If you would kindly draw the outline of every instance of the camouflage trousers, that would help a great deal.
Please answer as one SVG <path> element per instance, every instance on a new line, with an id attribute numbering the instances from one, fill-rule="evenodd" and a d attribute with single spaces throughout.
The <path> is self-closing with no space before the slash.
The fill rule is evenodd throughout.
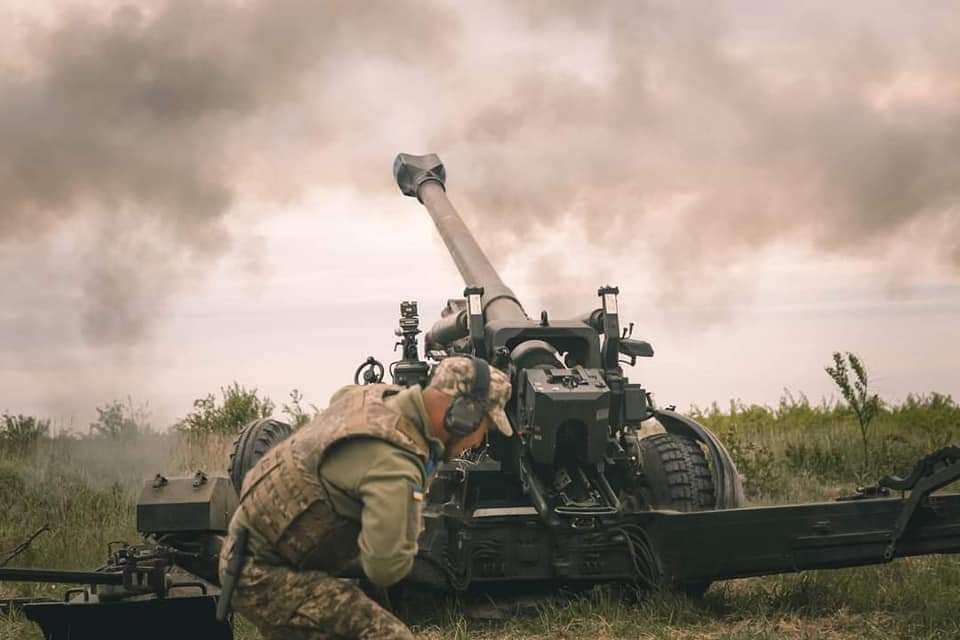
<path id="1" fill-rule="evenodd" d="M 404 623 L 373 601 L 351 582 L 333 577 L 321 571 L 298 571 L 287 567 L 264 564 L 249 558 L 243 566 L 232 600 L 232 608 L 255 625 L 266 640 L 315 640 L 340 638 L 382 640 L 413 640 L 414 636 Z"/>

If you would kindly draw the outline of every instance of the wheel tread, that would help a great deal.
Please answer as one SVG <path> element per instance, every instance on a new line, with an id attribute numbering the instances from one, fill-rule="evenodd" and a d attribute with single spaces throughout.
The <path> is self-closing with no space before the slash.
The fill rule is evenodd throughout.
<path id="1" fill-rule="evenodd" d="M 668 433 L 663 433 L 650 436 L 640 441 L 641 458 L 645 452 L 652 453 L 661 463 L 665 492 L 669 504 L 657 504 L 656 507 L 685 511 L 697 511 L 713 508 L 715 501 L 715 494 L 712 475 L 704 452 L 696 442 L 686 437 Z"/>
<path id="2" fill-rule="evenodd" d="M 229 460 L 228 473 L 238 494 L 240 494 L 244 477 L 262 456 L 274 446 L 292 434 L 293 430 L 292 426 L 284 422 L 268 418 L 254 420 L 244 426 L 235 440 Z"/>

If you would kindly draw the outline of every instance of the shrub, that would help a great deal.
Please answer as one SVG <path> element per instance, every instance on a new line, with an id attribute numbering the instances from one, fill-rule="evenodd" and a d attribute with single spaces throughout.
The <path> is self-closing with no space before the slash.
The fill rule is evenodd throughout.
<path id="1" fill-rule="evenodd" d="M 917 462 L 931 451 L 929 447 L 897 433 L 890 433 L 880 440 L 874 452 L 875 467 L 872 471 L 875 479 L 891 473 L 902 475 L 909 473 Z"/>
<path id="2" fill-rule="evenodd" d="M 777 486 L 782 480 L 774 452 L 770 447 L 754 435 L 769 432 L 776 424 L 779 418 L 778 413 L 765 406 L 753 404 L 749 405 L 738 399 L 730 401 L 728 413 L 723 413 L 716 403 L 712 403 L 709 409 L 705 411 L 693 406 L 691 412 L 694 418 L 702 422 L 716 433 L 729 452 L 743 480 L 745 493 L 750 497 L 755 497 L 776 492 Z"/>
<path id="3" fill-rule="evenodd" d="M 775 457 L 770 448 L 763 443 L 747 438 L 735 428 L 722 429 L 717 434 L 730 454 L 743 480 L 744 490 L 748 497 L 754 497 L 775 492 L 781 477 Z"/>
<path id="4" fill-rule="evenodd" d="M 98 415 L 97 420 L 89 425 L 89 432 L 91 436 L 115 439 L 130 438 L 149 433 L 153 430 L 148 420 L 149 412 L 146 405 L 135 407 L 129 395 L 125 403 L 117 400 L 96 409 Z"/>
<path id="5" fill-rule="evenodd" d="M 924 434 L 930 448 L 941 448 L 960 441 L 960 408 L 949 395 L 934 392 L 928 395 L 908 395 L 902 404 L 891 409 L 892 416 L 910 430 L 918 430 Z"/>
<path id="6" fill-rule="evenodd" d="M 221 399 L 219 403 L 213 393 L 193 401 L 194 411 L 190 413 L 176 425 L 179 430 L 195 435 L 201 435 L 215 433 L 237 433 L 245 424 L 254 419 L 269 417 L 273 412 L 275 404 L 267 397 L 259 398 L 257 389 L 246 389 L 235 381 L 229 386 L 221 388 Z"/>
<path id="7" fill-rule="evenodd" d="M 288 416 L 294 428 L 299 428 L 308 422 L 321 411 L 315 405 L 309 404 L 310 412 L 307 412 L 302 405 L 303 397 L 302 393 L 298 389 L 293 389 L 290 393 L 290 404 L 283 404 L 282 413 Z"/>

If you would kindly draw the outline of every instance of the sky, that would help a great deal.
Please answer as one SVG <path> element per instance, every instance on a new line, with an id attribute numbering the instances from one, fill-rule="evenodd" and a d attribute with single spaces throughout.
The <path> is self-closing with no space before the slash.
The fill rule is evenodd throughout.
<path id="1" fill-rule="evenodd" d="M 400 300 L 418 299 L 426 327 L 464 286 L 423 208 L 398 192 L 390 171 L 395 153 L 438 153 L 447 166 L 449 196 L 531 316 L 569 317 L 595 307 L 599 284 L 620 285 L 622 315 L 657 353 L 627 373 L 653 391 L 659 404 L 687 407 L 731 400 L 775 404 L 787 388 L 817 401 L 834 394 L 823 368 L 834 351 L 853 351 L 865 359 L 875 391 L 893 402 L 913 393 L 960 391 L 960 4 L 720 2 L 714 5 L 650 2 L 497 2 L 316 3 L 297 0 L 218 2 L 163 0 L 144 4 L 68 2 L 40 7 L 11 1 L 0 6 L 11 36 L 0 47 L 0 362 L 0 410 L 52 417 L 60 428 L 85 431 L 96 407 L 123 397 L 148 406 L 159 428 L 189 412 L 193 400 L 235 380 L 282 402 L 293 387 L 320 407 L 368 354 L 390 362 Z"/>

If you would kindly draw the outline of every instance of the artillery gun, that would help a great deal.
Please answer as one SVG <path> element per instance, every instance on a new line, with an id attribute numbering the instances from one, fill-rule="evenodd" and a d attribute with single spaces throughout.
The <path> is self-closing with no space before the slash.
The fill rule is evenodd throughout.
<path id="1" fill-rule="evenodd" d="M 427 208 L 465 283 L 464 298 L 450 300 L 439 319 L 425 336 L 426 352 L 432 359 L 467 353 L 486 360 L 511 376 L 514 394 L 507 408 L 517 435 L 509 440 L 493 433 L 488 447 L 440 468 L 424 507 L 426 527 L 412 581 L 463 588 L 476 581 L 527 580 L 591 581 L 645 578 L 649 582 L 659 581 L 659 571 L 642 530 L 630 532 L 628 514 L 660 509 L 688 512 L 741 506 L 744 497 L 736 467 L 720 441 L 707 428 L 671 409 L 658 409 L 646 388 L 625 378 L 621 364 L 654 355 L 650 344 L 621 333 L 616 286 L 598 288 L 599 306 L 574 319 L 554 321 L 543 311 L 538 321 L 531 320 L 512 290 L 506 286 L 448 199 L 445 190 L 446 171 L 436 156 L 398 155 L 393 172 L 402 193 L 416 198 Z M 658 422 L 663 432 L 640 438 L 642 423 Z"/>
<path id="2" fill-rule="evenodd" d="M 706 427 L 670 408 L 658 408 L 648 390 L 626 378 L 621 365 L 654 355 L 650 344 L 621 331 L 616 286 L 598 287 L 599 306 L 577 318 L 556 322 L 543 313 L 533 321 L 491 264 L 445 195 L 446 171 L 437 156 L 398 155 L 393 173 L 402 192 L 419 200 L 429 212 L 466 284 L 462 298 L 451 299 L 424 338 L 424 358 L 420 358 L 418 308 L 415 302 L 402 302 L 398 336 L 403 357 L 388 368 L 395 385 L 427 384 L 435 361 L 457 354 L 472 354 L 509 374 L 514 392 L 506 410 L 516 433 L 511 439 L 492 432 L 487 445 L 439 467 L 425 502 L 418 556 L 407 583 L 458 592 L 506 584 L 584 585 L 618 581 L 648 588 L 674 587 L 698 595 L 715 580 L 816 569 L 885 563 L 902 556 L 960 552 L 960 495 L 930 495 L 960 478 L 960 448 L 948 447 L 923 458 L 905 478 L 886 476 L 876 485 L 834 502 L 745 508 L 738 472 L 723 444 Z M 137 506 L 137 524 L 145 544 L 111 548 L 108 564 L 91 572 L 0 567 L 0 580 L 52 582 L 84 585 L 66 591 L 63 600 L 9 603 L 40 624 L 49 640 L 193 637 L 228 640 L 232 626 L 213 617 L 219 595 L 215 560 L 245 474 L 267 450 L 292 432 L 290 425 L 267 418 L 247 424 L 236 441 L 227 476 L 158 477 L 146 483 Z M 382 383 L 387 369 L 371 356 L 354 373 L 354 383 Z"/>
<path id="3" fill-rule="evenodd" d="M 899 556 L 960 551 L 960 496 L 929 496 L 960 477 L 960 449 L 947 448 L 921 461 L 907 479 L 887 477 L 876 487 L 834 503 L 746 508 L 737 467 L 719 439 L 700 423 L 669 408 L 659 408 L 643 385 L 631 383 L 620 366 L 654 354 L 650 344 L 621 331 L 616 286 L 598 287 L 599 307 L 571 320 L 552 321 L 545 311 L 534 321 L 499 276 L 446 196 L 446 170 L 436 155 L 397 155 L 393 173 L 402 194 L 417 198 L 429 212 L 465 283 L 464 298 L 451 300 L 425 337 L 425 351 L 431 360 L 468 352 L 509 373 L 514 394 L 507 408 L 516 435 L 510 439 L 491 433 L 489 446 L 440 467 L 426 500 L 419 556 L 410 580 L 443 588 L 463 589 L 486 584 L 527 581 L 554 583 L 637 582 L 650 587 L 670 586 L 701 594 L 714 580 L 794 571 L 887 562 Z M 890 490 L 911 491 L 909 497 L 889 497 Z M 641 427 L 656 422 L 660 432 Z"/>

